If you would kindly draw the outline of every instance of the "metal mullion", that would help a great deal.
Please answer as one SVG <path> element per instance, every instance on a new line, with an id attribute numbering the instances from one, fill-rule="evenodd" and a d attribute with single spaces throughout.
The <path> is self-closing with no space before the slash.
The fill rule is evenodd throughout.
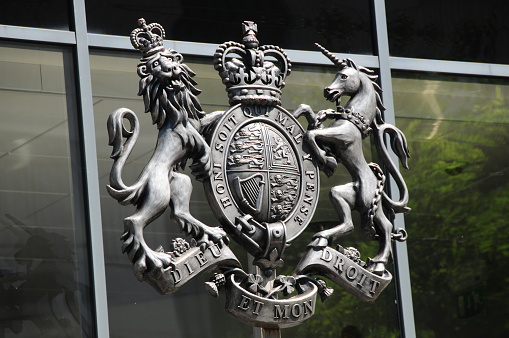
<path id="1" fill-rule="evenodd" d="M 392 69 L 416 71 L 448 73 L 472 75 L 491 76 L 500 76 L 509 77 L 509 65 L 467 62 L 455 61 L 419 59 L 398 57 L 390 57 L 390 66 Z"/>
<path id="2" fill-rule="evenodd" d="M 381 86 L 383 89 L 383 102 L 387 109 L 384 115 L 385 122 L 395 125 L 395 117 L 391 73 L 391 66 L 389 54 L 389 48 L 385 4 L 385 0 L 372 0 L 375 18 L 376 38 L 378 51 Z M 402 328 L 402 337 L 416 337 L 413 309 L 407 246 L 406 242 L 401 243 L 397 242 L 393 247 L 396 275 L 398 302 L 399 317 Z M 405 228 L 404 215 L 398 214 L 394 220 L 394 224 L 395 228 Z M 394 180 L 390 180 L 390 192 L 398 191 L 398 188 Z M 396 155 L 391 152 L 391 157 L 394 163 L 398 164 L 398 159 Z"/>
<path id="3" fill-rule="evenodd" d="M 91 261 L 93 294 L 96 328 L 98 337 L 109 337 L 109 330 L 106 283 L 101 215 L 99 181 L 94 120 L 90 64 L 85 5 L 85 0 L 72 0 L 76 41 L 76 68 L 78 81 L 79 110 L 81 114 L 80 123 L 82 155 L 85 177 L 85 199 L 86 212 L 88 217 L 89 255 Z"/>
<path id="4" fill-rule="evenodd" d="M 32 41 L 50 43 L 67 44 L 71 44 L 71 45 L 76 43 L 75 34 L 74 32 L 50 29 L 35 28 L 5 25 L 0 25 L 0 38 L 19 40 Z"/>

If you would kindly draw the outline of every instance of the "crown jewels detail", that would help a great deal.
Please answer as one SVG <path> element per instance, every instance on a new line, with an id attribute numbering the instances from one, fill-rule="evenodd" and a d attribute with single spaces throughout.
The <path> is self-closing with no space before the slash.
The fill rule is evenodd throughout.
<path id="1" fill-rule="evenodd" d="M 242 43 L 232 42 L 225 42 L 217 48 L 214 57 L 214 66 L 226 87 L 229 97 L 230 106 L 239 103 L 273 106 L 281 104 L 281 90 L 285 84 L 285 80 L 291 71 L 291 63 L 285 52 L 279 46 L 267 45 L 259 47 L 259 43 L 256 36 L 257 30 L 257 25 L 249 21 L 243 21 L 243 35 Z M 234 57 L 227 59 L 235 54 L 241 58 Z M 275 59 L 276 65 L 271 59 Z M 271 60 L 266 60 L 268 56 Z"/>
<path id="2" fill-rule="evenodd" d="M 165 37 L 165 32 L 163 28 L 160 24 L 156 23 L 152 23 L 147 25 L 145 19 L 141 18 L 138 21 L 139 28 L 134 29 L 131 33 L 130 36 L 131 43 L 135 49 L 140 50 L 145 57 L 152 55 L 162 50 L 164 50 L 163 41 Z"/>

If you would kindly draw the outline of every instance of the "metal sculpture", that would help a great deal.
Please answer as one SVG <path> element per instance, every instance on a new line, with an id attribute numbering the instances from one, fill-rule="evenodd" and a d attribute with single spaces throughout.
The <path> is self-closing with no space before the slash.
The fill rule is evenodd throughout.
<path id="1" fill-rule="evenodd" d="M 123 252 L 127 253 L 133 264 L 133 270 L 138 280 L 144 280 L 146 271 L 155 268 L 168 268 L 172 263 L 172 257 L 165 252 L 153 251 L 146 243 L 143 237 L 143 229 L 159 216 L 171 205 L 171 215 L 185 233 L 192 236 L 202 248 L 218 245 L 220 249 L 227 240 L 226 234 L 222 229 L 210 227 L 195 219 L 189 212 L 189 203 L 193 186 L 188 176 L 174 170 L 186 164 L 188 157 L 194 161 L 191 167 L 197 179 L 204 179 L 210 175 L 210 149 L 200 133 L 206 125 L 203 121 L 204 113 L 196 96 L 199 92 L 192 77 L 196 74 L 183 62 L 182 55 L 171 49 L 164 49 L 163 42 L 165 35 L 164 29 L 158 24 L 148 24 L 140 18 L 138 28 L 131 33 L 131 44 L 143 54 L 136 71 L 140 77 L 138 95 L 142 95 L 145 105 L 145 112 L 150 112 L 153 122 L 159 130 L 157 144 L 151 159 L 133 185 L 127 186 L 123 181 L 121 175 L 124 165 L 136 142 L 139 132 L 139 122 L 134 112 L 125 108 L 118 109 L 110 115 L 108 120 L 109 144 L 113 146 L 112 157 L 114 161 L 110 176 L 109 194 L 123 205 L 132 204 L 136 206 L 136 213 L 124 219 L 124 232 L 121 238 Z M 131 122 L 130 130 L 126 129 L 123 123 L 124 118 Z"/>
<path id="2" fill-rule="evenodd" d="M 374 82 L 377 78 L 370 69 L 358 66 L 350 59 L 340 60 L 323 47 L 316 45 L 339 69 L 333 81 L 324 91 L 325 98 L 337 104 L 337 112 L 331 109 L 321 110 L 316 115 L 308 105 L 300 105 L 293 113 L 295 117 L 305 115 L 309 124 L 303 140 L 309 145 L 321 168 L 329 178 L 336 170 L 338 162 L 343 164 L 354 180 L 350 183 L 333 187 L 330 192 L 330 200 L 340 218 L 340 224 L 332 228 L 318 232 L 313 237 L 308 254 L 299 264 L 296 270 L 302 273 L 323 272 L 332 279 L 358 293 L 360 297 L 369 301 L 382 290 L 392 278 L 385 268 L 391 253 L 391 242 L 394 238 L 403 242 L 407 236 L 404 229 L 394 230 L 393 225 L 384 212 L 384 207 L 392 214 L 408 211 L 408 190 L 402 177 L 396 166 L 390 158 L 384 143 L 385 132 L 390 135 L 392 148 L 406 169 L 409 153 L 405 136 L 398 128 L 383 121 L 381 113 L 385 109 L 379 95 L 381 88 Z M 380 243 L 379 253 L 367 263 L 360 261 L 360 255 L 355 248 L 345 249 L 339 246 L 339 252 L 327 247 L 335 241 L 353 231 L 354 226 L 351 214 L 351 210 L 357 210 L 361 216 L 361 227 L 368 236 Z M 367 163 L 363 155 L 362 142 L 370 133 L 374 133 L 374 140 L 380 157 L 398 185 L 400 196 L 400 201 L 394 201 L 384 192 L 385 176 L 379 165 L 375 163 Z M 328 265 L 312 267 L 312 263 L 316 257 L 329 264 L 335 256 L 346 262 L 345 256 L 356 264 L 337 276 Z M 340 104 L 343 94 L 351 97 L 343 108 Z M 328 127 L 323 127 L 323 122 L 328 119 L 333 120 Z"/>
<path id="3" fill-rule="evenodd" d="M 199 92 L 192 78 L 195 74 L 184 64 L 182 55 L 163 46 L 164 30 L 159 24 L 148 24 L 142 19 L 131 35 L 131 43 L 143 54 L 137 71 L 140 78 L 140 95 L 159 130 L 158 141 L 152 157 L 135 184 L 128 186 L 122 182 L 121 171 L 139 133 L 138 121 L 134 112 L 125 108 L 118 109 L 107 119 L 113 162 L 108 193 L 122 204 L 134 204 L 137 212 L 125 219 L 122 248 L 133 264 L 133 271 L 140 281 L 146 281 L 162 294 L 173 293 L 198 274 L 213 269 L 219 269 L 204 286 L 216 298 L 222 289 L 226 292 L 226 310 L 239 320 L 268 330 L 296 326 L 314 314 L 317 294 L 324 302 L 333 292 L 317 275 L 325 276 L 366 301 L 375 300 L 392 278 L 385 268 L 390 255 L 390 239 L 405 240 L 406 234 L 403 229 L 394 230 L 381 205 L 391 212 L 407 212 L 408 193 L 403 180 L 383 144 L 383 134 L 392 135 L 393 148 L 405 166 L 408 153 L 405 137 L 397 128 L 383 122 L 381 115 L 383 108 L 371 72 L 349 60 L 340 61 L 323 48 L 319 47 L 340 69 L 334 81 L 325 91 L 326 99 L 337 102 L 338 110 L 322 110 L 315 114 L 309 106 L 301 105 L 292 115 L 280 105 L 281 91 L 291 70 L 291 64 L 285 52 L 278 46 L 260 46 L 256 36 L 257 26 L 252 22 L 243 22 L 243 43 L 227 42 L 218 47 L 214 56 L 214 66 L 226 87 L 231 107 L 224 112 L 204 113 L 197 98 Z M 338 160 L 352 173 L 353 183 L 331 188 L 331 200 L 341 219 L 341 225 L 316 234 L 292 276 L 277 275 L 276 270 L 283 266 L 283 251 L 304 230 L 311 220 L 318 201 L 320 168 L 329 176 L 336 170 Z M 354 248 L 333 250 L 329 245 L 352 230 L 351 210 L 358 210 L 362 214 L 363 225 L 380 243 L 380 253 L 367 263 L 361 261 L 359 252 Z M 143 238 L 143 228 L 163 213 L 169 205 L 172 217 L 191 240 L 173 239 L 171 252 L 149 249 Z M 221 227 L 210 227 L 194 218 L 188 211 L 192 185 L 189 177 L 176 171 L 192 158 L 191 172 L 203 183 L 212 210 L 221 223 Z M 381 157 L 400 186 L 401 201 L 393 201 L 383 192 L 385 177 L 378 164 L 366 164 L 360 143 L 372 130 Z M 260 274 L 246 273 L 228 246 L 227 233 L 252 255 Z M 304 130 L 296 118 L 304 114 L 309 122 L 308 132 Z M 351 99 L 344 108 L 339 106 L 340 95 L 351 95 Z M 335 120 L 327 127 L 322 127 L 326 118 Z M 130 128 L 124 127 L 124 119 L 130 123 Z"/>

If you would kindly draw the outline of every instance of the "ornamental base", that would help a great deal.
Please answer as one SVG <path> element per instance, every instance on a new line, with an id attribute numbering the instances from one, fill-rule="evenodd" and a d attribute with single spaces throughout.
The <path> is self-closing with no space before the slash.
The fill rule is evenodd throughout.
<path id="1" fill-rule="evenodd" d="M 346 289 L 346 290 L 360 299 L 367 302 L 372 302 L 377 299 L 381 292 L 385 289 L 392 279 L 392 275 L 386 270 L 382 276 L 377 275 L 367 270 L 365 267 L 358 264 L 343 254 L 329 247 L 319 249 L 310 247 L 296 268 L 296 273 L 308 275 L 321 275 L 326 277 Z"/>
<path id="2" fill-rule="evenodd" d="M 302 294 L 286 299 L 275 299 L 262 297 L 252 293 L 242 288 L 239 282 L 235 281 L 235 276 L 231 275 L 226 286 L 226 302 L 225 309 L 237 319 L 249 325 L 270 329 L 286 328 L 296 326 L 308 319 L 314 314 L 315 310 L 316 297 L 318 289 L 313 283 L 307 282 L 303 288 L 305 290 Z"/>
<path id="3" fill-rule="evenodd" d="M 176 259 L 170 267 L 163 269 L 154 269 L 145 275 L 145 281 L 157 290 L 161 294 L 170 294 L 177 291 L 194 277 L 202 273 L 216 268 L 221 266 L 234 267 L 240 267 L 242 266 L 228 246 L 224 246 L 220 248 L 216 244 L 206 249 L 202 252 L 199 247 L 194 247 L 190 249 L 181 256 Z"/>

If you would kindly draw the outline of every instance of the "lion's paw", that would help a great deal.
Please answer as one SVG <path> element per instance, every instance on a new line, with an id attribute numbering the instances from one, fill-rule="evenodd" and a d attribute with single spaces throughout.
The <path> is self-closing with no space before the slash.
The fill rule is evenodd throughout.
<path id="1" fill-rule="evenodd" d="M 210 246 L 217 245 L 221 248 L 229 243 L 229 239 L 226 233 L 222 228 L 218 227 L 210 227 L 206 226 L 203 230 L 202 236 L 196 240 L 201 250 L 203 251 Z"/>
<path id="2" fill-rule="evenodd" d="M 197 180 L 201 182 L 203 181 L 212 175 L 212 168 L 210 164 L 210 161 L 209 156 L 200 159 L 194 162 L 190 167 L 193 175 Z"/>
<path id="3" fill-rule="evenodd" d="M 127 230 L 121 237 L 122 245 L 122 252 L 127 254 L 133 265 L 132 268 L 134 273 L 138 280 L 143 281 L 147 272 L 154 270 L 158 270 L 166 268 L 173 262 L 171 256 L 166 253 L 153 251 L 144 241 L 134 234 Z"/>
<path id="4" fill-rule="evenodd" d="M 144 281 L 146 274 L 153 272 L 151 271 L 163 270 L 169 267 L 172 262 L 171 256 L 169 254 L 162 252 L 163 253 L 156 252 L 147 247 L 140 253 L 140 254 L 134 262 L 133 260 L 133 272 L 139 281 Z"/>

